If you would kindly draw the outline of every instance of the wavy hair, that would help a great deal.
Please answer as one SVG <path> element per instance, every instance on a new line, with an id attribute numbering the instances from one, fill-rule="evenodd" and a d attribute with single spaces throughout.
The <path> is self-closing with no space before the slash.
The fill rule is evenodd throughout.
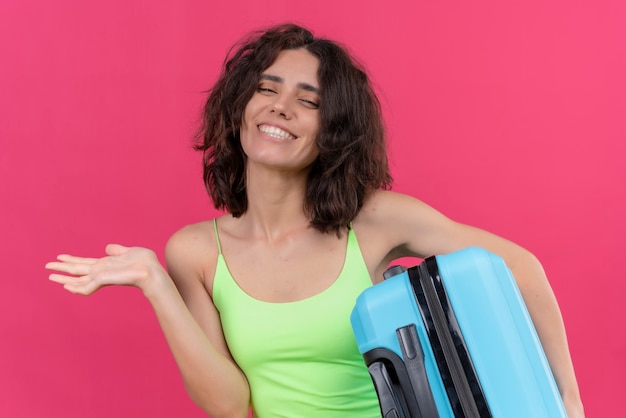
<path id="1" fill-rule="evenodd" d="M 347 227 L 358 214 L 368 194 L 377 189 L 389 189 L 392 181 L 389 171 L 380 105 L 365 72 L 343 47 L 333 41 L 317 38 L 307 29 L 293 24 L 283 24 L 266 30 L 253 32 L 231 48 L 224 62 L 220 76 L 211 90 L 203 109 L 202 122 L 194 148 L 203 152 L 203 176 L 205 185 L 215 207 L 227 211 L 237 218 L 245 213 L 248 205 L 246 189 L 246 157 L 240 143 L 239 133 L 245 107 L 258 87 L 262 72 L 273 63 L 281 51 L 303 48 L 319 59 L 318 79 L 320 88 L 320 129 L 316 139 L 319 155 L 313 164 L 309 174 L 304 207 L 312 227 L 323 232 L 338 232 Z"/>

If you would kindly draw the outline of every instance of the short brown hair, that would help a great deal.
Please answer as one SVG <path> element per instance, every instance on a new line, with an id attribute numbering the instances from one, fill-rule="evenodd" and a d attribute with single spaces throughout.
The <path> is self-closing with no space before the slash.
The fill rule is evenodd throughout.
<path id="1" fill-rule="evenodd" d="M 203 152 L 204 182 L 216 208 L 226 210 L 236 217 L 243 215 L 247 209 L 245 155 L 240 144 L 239 133 L 245 107 L 257 88 L 262 72 L 269 67 L 283 50 L 304 48 L 320 60 L 318 76 L 320 86 L 320 129 L 316 140 L 319 154 L 310 171 L 304 208 L 313 227 L 323 232 L 339 231 L 349 226 L 359 212 L 368 193 L 379 188 L 389 189 L 392 181 L 388 166 L 384 129 L 379 102 L 364 71 L 342 46 L 333 41 L 317 38 L 307 29 L 293 24 L 286 24 L 254 32 L 231 48 L 225 60 L 219 79 L 211 90 L 203 110 L 203 120 L 194 148 Z"/>

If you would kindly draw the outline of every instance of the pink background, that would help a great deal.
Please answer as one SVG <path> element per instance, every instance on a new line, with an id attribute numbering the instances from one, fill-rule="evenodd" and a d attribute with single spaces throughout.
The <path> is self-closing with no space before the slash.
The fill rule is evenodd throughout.
<path id="1" fill-rule="evenodd" d="M 455 219 L 488 229 L 529 247 L 542 260 L 561 305 L 588 417 L 620 416 L 626 367 L 625 308 L 623 272 L 625 223 L 626 5 L 621 0 L 504 2 L 499 0 L 471 2 L 377 2 L 365 7 L 361 1 L 138 1 L 118 0 L 106 2 L 5 0 L 0 3 L 0 250 L 2 277 L 0 296 L 0 417 L 203 417 L 186 395 L 179 375 L 148 303 L 136 289 L 108 288 L 89 298 L 73 296 L 48 281 L 43 265 L 61 252 L 100 256 L 108 241 L 153 248 L 160 256 L 168 236 L 183 225 L 216 215 L 201 183 L 200 156 L 189 147 L 205 90 L 213 82 L 228 46 L 251 28 L 289 20 L 310 26 L 316 33 L 345 42 L 367 67 L 381 96 L 388 128 L 396 189 L 419 197 Z"/>

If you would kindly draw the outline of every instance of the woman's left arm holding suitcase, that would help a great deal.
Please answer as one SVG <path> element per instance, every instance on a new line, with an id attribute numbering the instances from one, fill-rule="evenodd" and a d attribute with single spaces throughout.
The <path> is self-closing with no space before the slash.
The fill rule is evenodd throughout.
<path id="1" fill-rule="evenodd" d="M 370 225 L 364 230 L 375 231 L 377 237 L 384 236 L 387 245 L 392 249 L 376 270 L 383 270 L 392 258 L 408 256 L 424 257 L 437 254 L 444 254 L 471 246 L 481 247 L 502 257 L 514 275 L 534 324 L 551 367 L 569 417 L 574 418 L 584 418 L 584 411 L 570 354 L 564 323 L 557 301 L 541 264 L 531 252 L 508 240 L 478 228 L 455 222 L 424 203 L 412 197 L 392 192 L 376 192 L 370 198 L 359 217 L 367 219 L 364 223 Z"/>

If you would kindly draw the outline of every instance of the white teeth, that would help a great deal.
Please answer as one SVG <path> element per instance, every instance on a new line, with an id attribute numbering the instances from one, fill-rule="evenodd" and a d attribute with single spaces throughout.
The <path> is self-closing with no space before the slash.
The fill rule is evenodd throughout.
<path id="1" fill-rule="evenodd" d="M 293 140 L 296 138 L 287 132 L 279 128 L 272 126 L 264 125 L 259 126 L 260 131 L 268 135 L 278 139 L 287 140 Z"/>

